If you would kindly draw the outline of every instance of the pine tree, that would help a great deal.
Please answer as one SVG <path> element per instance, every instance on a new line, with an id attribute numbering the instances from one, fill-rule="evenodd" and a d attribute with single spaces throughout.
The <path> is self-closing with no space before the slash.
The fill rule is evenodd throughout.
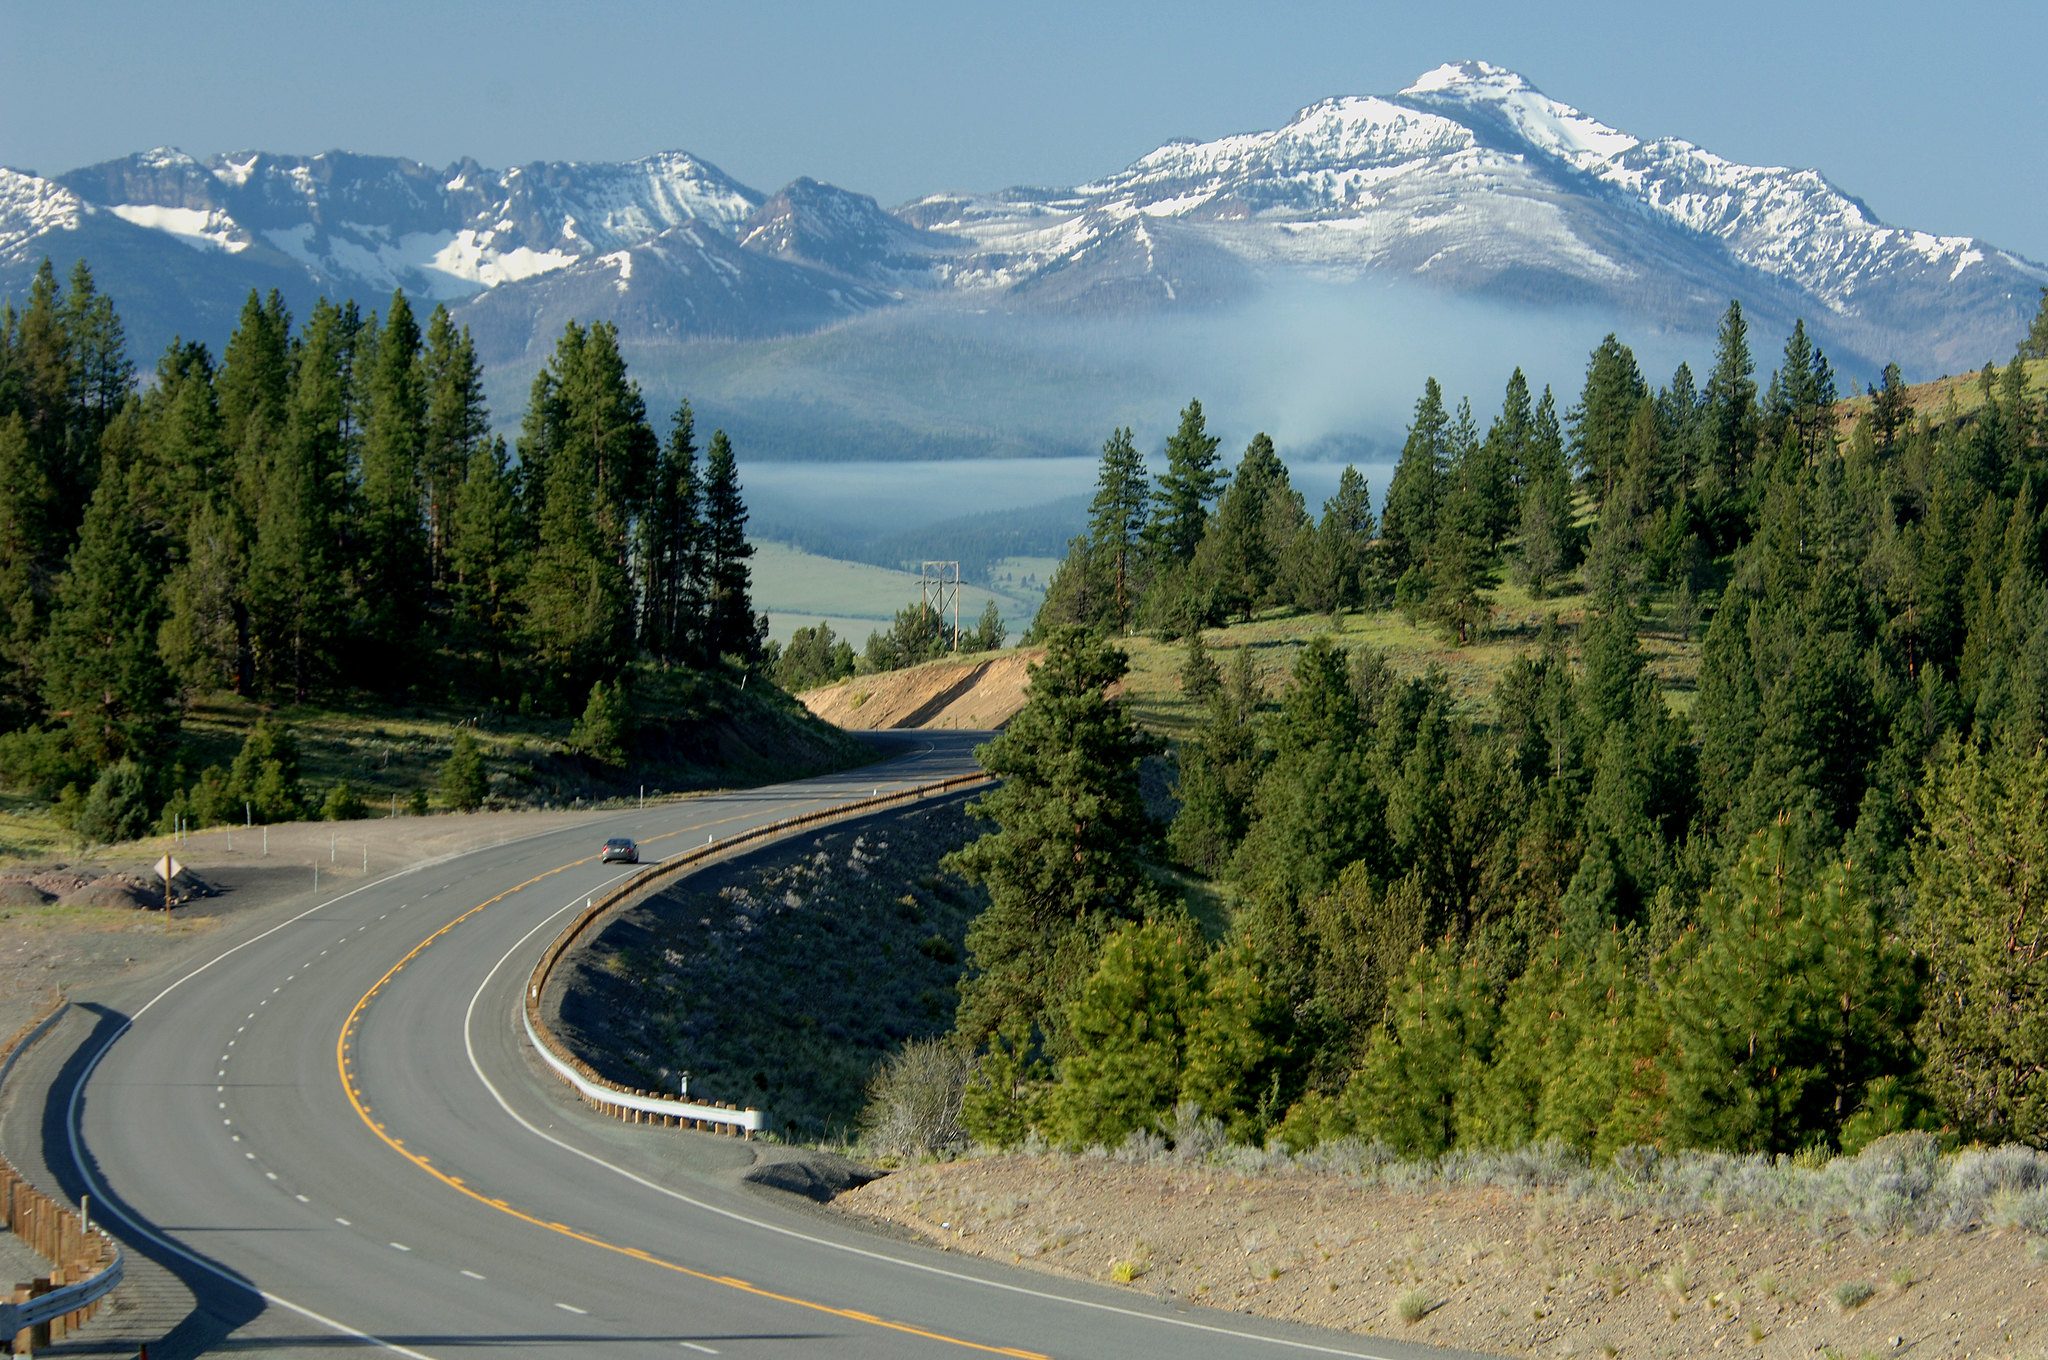
<path id="1" fill-rule="evenodd" d="M 264 300 L 252 289 L 244 304 L 237 327 L 228 340 L 214 384 L 221 425 L 221 440 L 235 466 L 235 508 L 245 524 L 252 524 L 273 455 L 273 444 L 285 433 L 292 364 L 290 337 L 291 321 L 280 294 L 274 289 Z"/>
<path id="2" fill-rule="evenodd" d="M 1873 395 L 1870 418 L 1876 432 L 1874 438 L 1877 450 L 1888 455 L 1910 422 L 1912 413 L 1909 396 L 1898 363 L 1887 363 L 1882 376 L 1882 385 Z"/>
<path id="3" fill-rule="evenodd" d="M 1293 1049 L 1294 1019 L 1286 997 L 1271 984 L 1263 958 L 1243 942 L 1222 946 L 1204 961 L 1186 1027 L 1179 1099 L 1224 1122 L 1226 1136 L 1238 1144 L 1263 1145 L 1267 1131 L 1285 1107 Z"/>
<path id="4" fill-rule="evenodd" d="M 1572 451 L 1582 478 L 1603 509 L 1622 477 L 1630 426 L 1647 391 L 1632 351 L 1610 333 L 1592 352 L 1580 401 L 1568 414 L 1572 435 Z"/>
<path id="5" fill-rule="evenodd" d="M 508 647 L 516 630 L 514 611 L 519 592 L 523 542 L 518 516 L 515 475 L 508 466 L 504 441 L 498 437 L 472 451 L 448 535 L 448 559 L 453 578 L 460 637 L 468 644 L 482 647 L 490 656 L 493 673 L 502 672 Z"/>
<path id="6" fill-rule="evenodd" d="M 629 584 L 598 526 L 595 510 L 595 478 L 586 460 L 566 448 L 549 459 L 547 493 L 541 507 L 538 540 L 521 588 L 522 628 L 527 645 L 557 703 L 584 692 L 593 680 L 616 672 L 626 661 L 631 632 Z"/>
<path id="7" fill-rule="evenodd" d="M 1418 400 L 1403 450 L 1390 482 L 1380 524 L 1389 576 L 1397 578 L 1421 565 L 1434 538 L 1438 511 L 1445 494 L 1450 455 L 1449 444 L 1450 420 L 1443 407 L 1441 388 L 1433 377 L 1427 380 L 1423 396 Z"/>
<path id="8" fill-rule="evenodd" d="M 1261 431 L 1250 441 L 1198 551 L 1193 574 L 1210 583 L 1217 606 L 1248 621 L 1254 612 L 1273 600 L 1283 558 L 1302 520 L 1301 502 L 1269 436 Z"/>
<path id="9" fill-rule="evenodd" d="M 704 503 L 704 575 L 707 597 L 702 650 L 710 659 L 729 654 L 750 662 L 759 654 L 763 631 L 751 608 L 749 559 L 754 551 L 744 534 L 748 513 L 742 499 L 735 456 L 723 429 L 713 433 L 706 460 Z"/>
<path id="10" fill-rule="evenodd" d="M 1924 797 L 1928 831 L 1913 853 L 1913 945 L 1928 968 L 1926 1008 L 1913 1035 L 1924 1054 L 1927 1085 L 1945 1119 L 1968 1138 L 2039 1145 L 2048 1132 L 2048 1090 L 2037 1075 L 2048 1068 L 2048 980 L 2039 961 L 2048 953 L 2048 929 L 2039 906 L 2048 862 L 2048 754 L 1986 753 L 1973 749 L 1933 773 Z"/>
<path id="11" fill-rule="evenodd" d="M 1060 1066 L 1060 1085 L 1052 1096 L 1047 1129 L 1059 1143 L 1078 1149 L 1090 1144 L 1117 1145 L 1133 1128 L 1157 1128 L 1180 1094 L 1188 1029 L 1194 1017 L 1201 970 L 1200 952 L 1189 940 L 1187 924 L 1149 923 L 1120 929 L 1104 942 L 1096 968 L 1066 1008 L 1063 1027 L 1073 1050 Z"/>
<path id="12" fill-rule="evenodd" d="M 21 415 L 15 412 L 0 419 L 0 668 L 4 668 L 4 679 L 0 679 L 0 725 L 11 731 L 27 725 L 40 709 L 36 659 L 47 614 L 49 583 L 45 577 L 44 550 L 49 492 L 40 461 L 34 456 Z"/>
<path id="13" fill-rule="evenodd" d="M 1337 616 L 1362 602 L 1368 550 L 1378 533 L 1370 506 L 1369 486 L 1352 465 L 1345 466 L 1337 491 L 1324 505 L 1321 524 L 1302 526 L 1283 574 L 1291 580 L 1294 603 L 1305 609 Z"/>
<path id="14" fill-rule="evenodd" d="M 1114 922 L 1139 918 L 1146 878 L 1133 853 L 1151 834 L 1135 779 L 1139 762 L 1155 748 L 1106 689 L 1124 676 L 1129 663 L 1117 649 L 1070 626 L 1051 635 L 1045 660 L 1032 670 L 1024 707 L 1002 734 L 976 751 L 983 768 L 1004 781 L 970 806 L 971 814 L 997 827 L 946 859 L 947 867 L 986 888 L 990 902 L 966 936 L 972 970 L 962 982 L 958 1030 L 978 1046 L 1012 1020 L 1038 1025 L 1058 1042 L 1059 1015 L 1091 970 L 1100 941 Z"/>
<path id="15" fill-rule="evenodd" d="M 2016 358 L 2033 360 L 2048 359 L 2048 285 L 2041 288 L 2042 298 L 2027 335 L 2021 342 Z"/>
<path id="16" fill-rule="evenodd" d="M 1180 808 L 1168 833 L 1168 846 L 1178 862 L 1212 876 L 1222 872 L 1242 839 L 1248 824 L 1251 800 L 1263 767 L 1253 722 L 1258 704 L 1259 690 L 1249 649 L 1241 648 L 1232 654 L 1228 678 L 1209 693 L 1205 722 L 1179 746 L 1175 789 Z"/>
<path id="17" fill-rule="evenodd" d="M 1784 1153 L 1833 1136 L 1856 1109 L 1870 1082 L 1900 1070 L 1906 1058 L 1903 1030 L 1911 1017 L 1912 963 L 1903 947 L 1884 938 L 1865 894 L 1840 864 L 1812 872 L 1785 819 L 1750 840 L 1724 889 L 1712 889 L 1700 900 L 1698 933 L 1677 951 L 1662 999 L 1671 1034 L 1668 1139 L 1675 1146 Z"/>
<path id="18" fill-rule="evenodd" d="M 1159 480 L 1148 538 L 1156 554 L 1182 565 L 1192 562 L 1212 505 L 1228 478 L 1218 461 L 1219 438 L 1208 434 L 1200 400 L 1192 400 L 1182 412 L 1179 426 L 1166 445 L 1168 468 Z"/>
<path id="19" fill-rule="evenodd" d="M 1745 491 L 1756 451 L 1758 404 L 1753 361 L 1747 340 L 1747 325 L 1739 302 L 1732 300 L 1718 328 L 1715 364 L 1704 394 L 1708 435 L 1708 460 L 1721 497 L 1737 497 Z"/>
<path id="20" fill-rule="evenodd" d="M 449 756 L 443 763 L 438 774 L 439 791 L 448 805 L 458 811 L 472 811 L 481 806 L 488 796 L 489 786 L 480 746 L 471 730 L 465 726 L 458 733 Z"/>
<path id="21" fill-rule="evenodd" d="M 69 279 L 63 309 L 63 327 L 70 343 L 72 391 L 70 403 L 75 423 L 84 432 L 83 448 L 97 448 L 95 442 L 130 395 L 134 385 L 133 365 L 127 353 L 125 331 L 110 298 L 98 291 L 88 264 L 82 258 L 75 263 Z"/>
<path id="22" fill-rule="evenodd" d="M 420 365 L 421 336 L 403 291 L 393 294 L 387 319 L 377 338 L 364 392 L 366 415 L 361 457 L 361 546 L 358 557 L 360 630 L 371 649 L 357 661 L 364 679 L 380 687 L 403 686 L 415 678 L 412 662 L 425 616 L 429 563 L 421 506 L 422 458 L 425 435 L 426 393 Z"/>
<path id="23" fill-rule="evenodd" d="M 420 367 L 425 396 L 420 465 L 431 578 L 438 584 L 450 575 L 449 551 L 452 528 L 471 460 L 490 430 L 480 365 L 467 326 L 457 331 L 444 305 L 437 305 L 429 321 Z"/>
<path id="24" fill-rule="evenodd" d="M 113 463 L 102 473 L 69 565 L 59 583 L 41 662 L 45 702 L 51 712 L 66 719 L 71 747 L 88 762 L 102 766 L 127 757 L 153 758 L 176 723 L 169 707 L 170 681 L 156 650 L 163 568 L 156 541 L 137 528 L 126 470 Z"/>
<path id="25" fill-rule="evenodd" d="M 692 407 L 684 400 L 673 415 L 669 434 L 658 454 L 645 512 L 641 518 L 639 559 L 643 576 L 642 642 L 646 652 L 671 664 L 701 657 L 705 596 L 704 529 Z"/>
<path id="26" fill-rule="evenodd" d="M 1135 600 L 1136 553 L 1146 518 L 1149 494 L 1144 466 L 1128 427 L 1118 427 L 1103 446 L 1094 497 L 1090 504 L 1090 553 L 1100 562 L 1099 570 L 1108 583 L 1114 629 L 1119 635 L 1128 631 Z"/>
<path id="27" fill-rule="evenodd" d="M 1518 574 L 1539 599 L 1547 594 L 1551 583 L 1563 577 L 1575 563 L 1577 538 L 1572 520 L 1572 491 L 1562 432 L 1557 418 L 1554 399 L 1547 386 L 1534 414 L 1527 450 L 1527 481 L 1520 508 L 1520 542 L 1517 563 Z"/>
<path id="28" fill-rule="evenodd" d="M 1360 1131 L 1383 1139 L 1406 1156 L 1434 1156 L 1459 1144 L 1461 1128 L 1475 1121 L 1482 1078 L 1490 1059 L 1498 1027 L 1497 1008 L 1482 969 L 1443 950 L 1425 949 L 1416 956 L 1392 1005 L 1386 1028 L 1373 1042 L 1365 1062 L 1347 1090 L 1343 1099 Z"/>

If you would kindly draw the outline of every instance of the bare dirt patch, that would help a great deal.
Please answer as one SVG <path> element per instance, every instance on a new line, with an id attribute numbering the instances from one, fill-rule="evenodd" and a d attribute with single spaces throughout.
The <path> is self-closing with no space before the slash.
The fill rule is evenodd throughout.
<path id="1" fill-rule="evenodd" d="M 990 730 L 1003 726 L 1023 707 L 1029 669 L 1044 658 L 1042 648 L 991 654 L 964 661 L 939 661 L 899 671 L 859 676 L 797 696 L 814 715 L 848 730 L 935 728 Z"/>
<path id="2" fill-rule="evenodd" d="M 842 1209 L 905 1227 L 948 1248 L 1233 1311 L 1480 1351 L 1541 1356 L 1684 1356 L 1742 1351 L 1765 1356 L 2039 1356 L 2048 1348 L 2047 1252 L 2018 1233 L 1987 1229 L 1890 1238 L 1856 1236 L 1847 1226 L 1764 1221 L 1754 1215 L 1611 1213 L 1590 1204 L 1487 1188 L 1409 1192 L 1361 1186 L 1316 1173 L 1248 1176 L 1210 1165 L 1134 1165 L 1106 1158 L 1014 1155 L 913 1168 L 851 1191 L 834 1201 Z"/>

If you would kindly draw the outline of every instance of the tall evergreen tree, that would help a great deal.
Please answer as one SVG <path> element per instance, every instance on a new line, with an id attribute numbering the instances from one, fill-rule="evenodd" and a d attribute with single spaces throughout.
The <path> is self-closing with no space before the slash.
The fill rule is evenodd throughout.
<path id="1" fill-rule="evenodd" d="M 702 648 L 707 656 L 735 655 L 749 662 L 760 654 L 765 629 L 753 613 L 751 598 L 751 573 L 748 561 L 754 550 L 744 534 L 748 513 L 743 501 L 733 449 L 722 429 L 712 435 L 706 458 L 704 497 L 704 574 L 707 596 Z"/>
<path id="2" fill-rule="evenodd" d="M 387 319 L 378 335 L 363 394 L 366 412 L 361 455 L 361 546 L 359 552 L 360 630 L 372 650 L 358 661 L 367 667 L 361 678 L 380 687 L 403 686 L 415 678 L 411 663 L 425 619 L 428 578 L 427 544 L 421 509 L 422 455 L 425 436 L 426 394 L 420 363 L 421 336 L 409 304 L 402 291 L 393 294 Z"/>
<path id="3" fill-rule="evenodd" d="M 524 542 L 520 529 L 515 480 L 501 437 L 478 446 L 472 453 L 449 532 L 448 547 L 459 624 L 458 637 L 488 653 L 494 677 L 502 673 L 508 648 L 516 631 L 514 612 L 520 584 L 519 568 Z"/>
<path id="4" fill-rule="evenodd" d="M 23 417 L 17 412 L 0 417 L 0 724 L 11 731 L 32 721 L 40 707 L 36 660 L 48 606 L 49 581 L 44 574 L 49 491 L 40 460 L 34 456 Z"/>
<path id="5" fill-rule="evenodd" d="M 65 719 L 72 748 L 86 761 L 103 767 L 127 757 L 154 758 L 175 722 L 169 708 L 170 682 L 156 648 L 163 574 L 159 543 L 136 525 L 127 470 L 111 463 L 101 475 L 69 565 L 59 583 L 42 661 L 45 703 L 53 715 Z"/>
<path id="6" fill-rule="evenodd" d="M 2041 289 L 2042 296 L 2028 333 L 2019 346 L 2017 357 L 2021 359 L 2048 359 L 2048 285 Z"/>
<path id="7" fill-rule="evenodd" d="M 958 1031 L 979 1045 L 1013 1021 L 1036 1024 L 1059 1048 L 1063 1026 L 1060 1013 L 1090 973 L 1101 941 L 1115 923 L 1141 917 L 1146 877 L 1131 852 L 1148 838 L 1149 824 L 1138 793 L 1136 767 L 1154 746 L 1106 690 L 1125 675 L 1129 663 L 1118 649 L 1070 626 L 1051 636 L 1045 660 L 1032 670 L 1024 707 L 1001 735 L 977 750 L 983 768 L 1003 781 L 969 807 L 972 814 L 997 828 L 947 858 L 947 866 L 986 888 L 991 903 L 968 929 L 969 975 L 962 981 Z"/>
<path id="8" fill-rule="evenodd" d="M 665 662 L 684 661 L 700 655 L 706 594 L 705 530 L 692 407 L 683 400 L 672 417 L 669 435 L 662 445 L 655 466 L 646 510 L 641 518 L 639 559 L 643 576 L 642 640 L 645 651 Z"/>
<path id="9" fill-rule="evenodd" d="M 448 574 L 451 528 L 471 461 L 489 432 L 490 423 L 484 396 L 481 368 L 467 326 L 457 330 L 444 305 L 437 305 L 429 320 L 421 363 L 425 400 L 421 454 L 421 475 L 431 578 L 440 583 Z"/>
<path id="10" fill-rule="evenodd" d="M 1419 398 L 1404 446 L 1389 485 L 1380 523 L 1390 576 L 1398 577 L 1421 564 L 1435 535 L 1437 513 L 1445 494 L 1450 456 L 1450 419 L 1444 408 L 1441 387 L 1433 377 L 1426 381 L 1423 397 Z"/>
<path id="11" fill-rule="evenodd" d="M 1748 342 L 1748 328 L 1739 302 L 1732 300 L 1718 328 L 1715 361 L 1704 392 L 1708 470 L 1711 474 L 1710 494 L 1718 502 L 1732 501 L 1745 493 L 1755 457 L 1759 414 L 1754 362 Z"/>
<path id="12" fill-rule="evenodd" d="M 1118 427 L 1103 446 L 1094 498 L 1090 506 L 1090 546 L 1110 587 L 1115 631 L 1120 634 L 1128 630 L 1135 600 L 1137 550 L 1146 521 L 1149 493 L 1144 465 L 1128 427 Z"/>
<path id="13" fill-rule="evenodd" d="M 1603 508 L 1621 478 L 1630 426 L 1647 391 L 1632 351 L 1610 332 L 1592 352 L 1580 401 L 1568 414 L 1572 437 L 1572 451 L 1582 479 Z"/>
<path id="14" fill-rule="evenodd" d="M 1217 458 L 1220 439 L 1208 433 L 1200 400 L 1192 400 L 1182 412 L 1179 427 L 1166 444 L 1167 470 L 1161 475 L 1148 536 L 1156 552 L 1168 560 L 1184 565 L 1192 561 L 1206 524 L 1210 508 L 1227 478 Z"/>

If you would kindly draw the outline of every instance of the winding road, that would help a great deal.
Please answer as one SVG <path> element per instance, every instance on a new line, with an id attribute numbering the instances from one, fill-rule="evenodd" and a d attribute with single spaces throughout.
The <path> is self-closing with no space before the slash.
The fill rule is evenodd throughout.
<path id="1" fill-rule="evenodd" d="M 1134 1357 L 1353 1356 L 1400 1360 L 1448 1352 L 1190 1308 L 975 1260 L 868 1232 L 803 1200 L 745 1185 L 742 1173 L 779 1149 L 716 1136 L 624 1125 L 589 1112 L 540 1066 L 516 1020 L 520 993 L 536 958 L 575 907 L 625 875 L 595 859 L 603 835 L 632 834 L 651 853 L 669 853 L 776 819 L 971 770 L 976 733 L 926 733 L 913 754 L 844 774 L 630 811 L 406 870 L 301 907 L 231 924 L 181 976 L 88 1001 L 44 1047 L 41 1102 L 18 1099 L 6 1134 L 12 1151 L 26 1144 L 72 1202 L 90 1193 L 95 1214 L 180 1303 L 149 1343 L 152 1360 L 232 1350 L 310 1356 L 363 1348 L 437 1360 L 486 1352 L 633 1357 Z"/>

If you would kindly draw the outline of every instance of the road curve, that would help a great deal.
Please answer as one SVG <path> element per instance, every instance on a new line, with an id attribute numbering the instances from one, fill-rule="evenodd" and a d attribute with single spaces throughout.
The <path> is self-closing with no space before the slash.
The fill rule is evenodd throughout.
<path id="1" fill-rule="evenodd" d="M 487 1352 L 621 1356 L 844 1357 L 1207 1357 L 1335 1355 L 1400 1360 L 1449 1352 L 1166 1304 L 868 1234 L 804 1203 L 744 1186 L 739 1175 L 773 1149 L 718 1136 L 629 1126 L 590 1114 L 538 1063 L 516 1019 L 519 996 L 532 964 L 571 910 L 624 874 L 594 859 L 602 835 L 630 834 L 657 852 L 972 768 L 973 733 L 925 733 L 912 754 L 854 772 L 634 811 L 429 864 L 353 888 L 297 912 L 239 925 L 181 977 L 91 1003 L 49 1085 L 38 1132 L 41 1160 L 73 1200 L 90 1192 L 96 1215 L 138 1256 L 179 1277 L 195 1303 L 150 1349 L 155 1360 L 229 1349 L 330 1356 L 338 1345 L 441 1360 Z"/>

